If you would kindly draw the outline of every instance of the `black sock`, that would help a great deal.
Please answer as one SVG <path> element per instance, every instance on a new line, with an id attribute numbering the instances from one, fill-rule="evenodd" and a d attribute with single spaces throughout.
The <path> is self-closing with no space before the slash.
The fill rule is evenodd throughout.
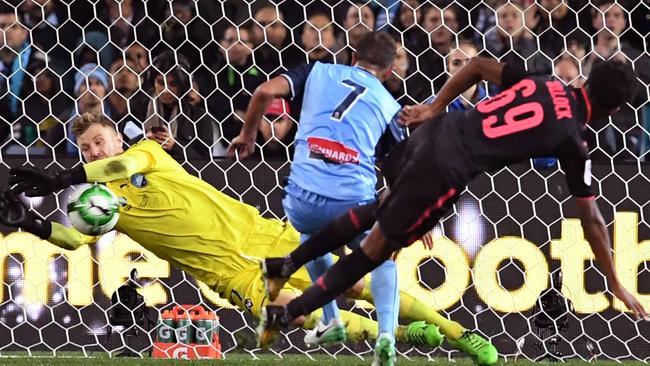
<path id="1" fill-rule="evenodd" d="M 377 206 L 377 201 L 368 204 L 352 208 L 331 222 L 325 227 L 317 232 L 295 250 L 289 254 L 293 265 L 296 269 L 301 267 L 310 261 L 331 252 L 348 243 L 365 231 L 370 229 L 376 220 L 375 213 Z"/>
<path id="2" fill-rule="evenodd" d="M 357 249 L 351 254 L 341 259 L 335 264 L 321 277 L 300 296 L 291 301 L 287 306 L 288 315 L 293 319 L 303 315 L 309 314 L 335 298 L 346 290 L 351 287 L 360 279 L 373 270 L 378 267 L 381 263 L 374 263 L 361 249 Z"/>

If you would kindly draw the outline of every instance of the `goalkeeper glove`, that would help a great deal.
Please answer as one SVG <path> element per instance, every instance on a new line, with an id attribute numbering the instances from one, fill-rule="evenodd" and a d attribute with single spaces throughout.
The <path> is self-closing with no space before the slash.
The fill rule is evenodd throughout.
<path id="1" fill-rule="evenodd" d="M 37 236 L 43 239 L 47 239 L 51 236 L 52 226 L 50 222 L 39 218 L 27 208 L 24 204 L 16 195 L 12 190 L 5 190 L 0 197 L 0 223 L 6 226 L 11 227 L 20 228 Z"/>
<path id="2" fill-rule="evenodd" d="M 82 164 L 75 168 L 61 171 L 55 174 L 33 167 L 22 167 L 10 169 L 9 186 L 17 185 L 12 190 L 15 194 L 25 193 L 28 197 L 39 196 L 43 196 L 75 184 L 85 183 L 86 179 L 86 175 Z"/>

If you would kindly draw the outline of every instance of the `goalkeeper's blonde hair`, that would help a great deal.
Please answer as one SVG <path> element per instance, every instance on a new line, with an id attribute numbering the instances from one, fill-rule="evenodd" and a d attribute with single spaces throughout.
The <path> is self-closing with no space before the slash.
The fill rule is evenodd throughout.
<path id="1" fill-rule="evenodd" d="M 117 133 L 117 130 L 114 122 L 107 117 L 100 113 L 95 113 L 88 112 L 84 113 L 74 120 L 73 124 L 71 129 L 74 136 L 77 138 L 90 128 L 93 124 L 99 124 L 106 127 L 110 127 L 112 129 Z"/>

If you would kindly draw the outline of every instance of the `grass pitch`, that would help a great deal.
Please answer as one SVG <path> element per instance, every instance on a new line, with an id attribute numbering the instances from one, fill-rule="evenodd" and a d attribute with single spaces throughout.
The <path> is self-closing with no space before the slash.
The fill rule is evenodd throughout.
<path id="1" fill-rule="evenodd" d="M 282 358 L 272 355 L 259 355 L 257 360 L 248 355 L 240 354 L 229 355 L 225 360 L 169 360 L 126 358 L 110 358 L 105 355 L 87 358 L 76 355 L 64 355 L 60 357 L 51 357 L 43 356 L 31 357 L 19 354 L 0 357 L 0 365 L 16 366 L 21 365 L 74 366 L 82 365 L 103 366 L 138 366 L 142 365 L 161 366 L 173 365 L 194 366 L 202 365 L 235 366 L 253 365 L 258 366 L 274 365 L 281 366 L 328 366 L 332 365 L 353 366 L 370 365 L 372 357 L 366 356 L 364 360 L 353 356 L 340 356 L 335 359 L 325 355 L 315 355 L 313 360 L 303 355 L 287 355 Z M 535 363 L 525 360 L 520 360 L 516 362 L 511 361 L 505 362 L 502 358 L 497 365 L 530 366 L 535 365 L 584 366 L 593 364 L 611 366 L 617 365 L 634 366 L 647 365 L 640 362 L 625 362 L 619 363 L 612 361 L 601 361 L 589 363 L 579 360 L 570 360 L 564 363 L 542 362 Z M 435 365 L 445 365 L 450 363 L 447 358 L 437 358 L 430 360 L 423 358 L 417 358 L 407 359 L 400 357 L 397 364 L 402 366 Z M 451 363 L 456 366 L 475 366 L 469 358 L 454 358 Z"/>

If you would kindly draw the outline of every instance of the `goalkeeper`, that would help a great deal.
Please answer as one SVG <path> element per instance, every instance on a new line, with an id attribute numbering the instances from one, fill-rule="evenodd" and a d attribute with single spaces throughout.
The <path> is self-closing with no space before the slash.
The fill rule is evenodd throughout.
<path id="1" fill-rule="evenodd" d="M 23 192 L 29 196 L 44 196 L 72 185 L 87 182 L 102 182 L 126 202 L 120 209 L 120 218 L 114 229 L 127 235 L 159 257 L 200 280 L 240 309 L 258 316 L 263 306 L 268 305 L 260 267 L 261 258 L 279 256 L 299 247 L 299 234 L 291 226 L 281 221 L 263 218 L 254 207 L 240 202 L 222 193 L 206 182 L 188 173 L 154 141 L 142 141 L 123 152 L 123 141 L 113 122 L 101 115 L 85 113 L 75 121 L 72 129 L 84 158 L 90 163 L 54 174 L 34 168 L 23 167 L 10 170 L 9 184 L 15 186 L 0 197 L 0 223 L 25 230 L 62 248 L 73 250 L 83 245 L 93 243 L 99 238 L 84 235 L 74 229 L 39 219 L 21 203 L 15 195 Z M 435 324 L 447 329 L 463 327 L 444 318 L 410 295 L 403 292 L 400 307 L 402 316 L 420 320 L 397 330 L 398 341 L 436 346 L 443 340 Z M 360 340 L 377 337 L 377 324 L 372 320 L 350 312 L 343 312 L 342 319 L 346 325 L 350 339 Z M 284 305 L 297 295 L 296 290 L 306 289 L 311 283 L 308 273 L 303 269 L 294 274 L 272 304 Z M 368 288 L 362 279 L 346 293 L 351 297 L 372 301 Z M 315 312 L 295 320 L 293 324 L 310 329 L 322 315 Z"/>

